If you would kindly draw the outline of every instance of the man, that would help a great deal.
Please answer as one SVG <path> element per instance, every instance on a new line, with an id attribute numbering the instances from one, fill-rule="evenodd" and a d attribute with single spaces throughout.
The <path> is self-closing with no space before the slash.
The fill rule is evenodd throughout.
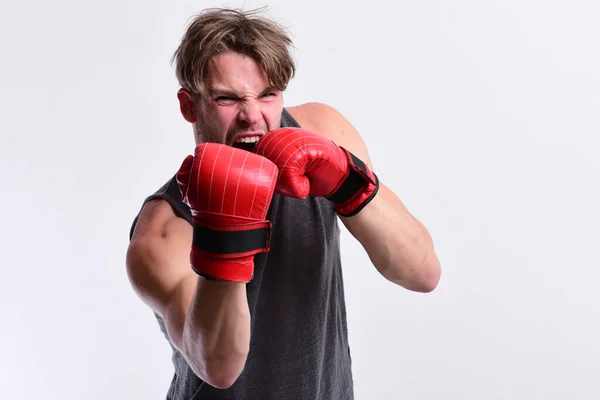
<path id="1" fill-rule="evenodd" d="M 180 87 L 178 94 L 181 113 L 192 126 L 197 146 L 168 183 L 146 200 L 132 227 L 126 265 L 132 286 L 143 301 L 153 310 L 172 348 L 175 371 L 167 399 L 353 399 L 353 388 L 340 255 L 338 218 L 366 250 L 376 269 L 388 280 L 412 291 L 429 292 L 436 287 L 441 270 L 429 234 L 376 175 L 364 143 L 352 125 L 333 108 L 323 104 L 310 103 L 288 108 L 283 106 L 283 91 L 296 70 L 288 49 L 292 42 L 280 26 L 257 13 L 223 9 L 209 9 L 192 21 L 174 56 Z"/>

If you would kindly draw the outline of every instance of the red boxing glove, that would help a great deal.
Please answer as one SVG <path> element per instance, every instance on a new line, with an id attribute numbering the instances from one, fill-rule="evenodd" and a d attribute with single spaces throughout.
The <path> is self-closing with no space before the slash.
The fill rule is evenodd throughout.
<path id="1" fill-rule="evenodd" d="M 182 196 L 182 200 L 190 207 L 193 219 L 193 240 L 190 257 L 191 265 L 196 273 L 206 278 L 234 282 L 250 282 L 254 273 L 254 254 L 269 251 L 269 236 L 271 225 L 265 218 L 273 196 L 278 170 L 274 164 L 264 157 L 228 146 L 214 143 L 204 143 L 195 147 L 195 156 L 189 155 L 184 160 L 176 177 Z"/>
<path id="2" fill-rule="evenodd" d="M 360 160 L 347 150 L 318 134 L 302 128 L 282 128 L 271 131 L 259 141 L 254 150 L 258 154 L 271 160 L 279 169 L 280 173 L 275 191 L 288 197 L 305 198 L 309 195 L 327 198 L 333 202 L 336 210 L 341 216 L 351 216 L 356 214 L 373 199 L 379 189 L 379 182 L 377 176 Z"/>

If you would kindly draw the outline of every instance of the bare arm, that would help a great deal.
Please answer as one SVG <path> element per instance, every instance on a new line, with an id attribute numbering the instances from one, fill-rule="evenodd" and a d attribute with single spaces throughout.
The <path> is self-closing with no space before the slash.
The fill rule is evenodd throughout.
<path id="1" fill-rule="evenodd" d="M 231 386 L 243 370 L 249 349 L 250 333 L 250 319 L 245 284 L 208 281 L 195 274 L 190 266 L 189 256 L 192 240 L 192 228 L 185 220 L 176 216 L 166 201 L 156 200 L 148 203 L 142 211 L 126 255 L 127 270 L 131 285 L 142 300 L 163 318 L 171 342 L 185 357 L 193 371 L 203 380 L 212 386 L 223 388 Z"/>
<path id="2" fill-rule="evenodd" d="M 378 193 L 368 205 L 357 215 L 350 217 L 340 217 L 350 232 L 364 247 L 377 270 L 387 279 L 410 290 L 421 292 L 431 292 L 438 284 L 440 273 L 440 265 L 437 259 L 429 233 L 421 223 L 414 218 L 391 190 L 381 183 Z"/>

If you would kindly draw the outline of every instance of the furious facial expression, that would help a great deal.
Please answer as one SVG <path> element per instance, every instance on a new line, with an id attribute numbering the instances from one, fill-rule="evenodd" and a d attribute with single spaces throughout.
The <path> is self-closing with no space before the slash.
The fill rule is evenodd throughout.
<path id="1" fill-rule="evenodd" d="M 280 127 L 283 99 L 282 93 L 271 86 L 265 71 L 250 57 L 229 50 L 213 58 L 209 65 L 206 92 L 198 96 L 193 96 L 183 88 L 178 93 L 182 113 L 186 120 L 194 124 L 196 143 L 214 142 L 251 150 L 259 139 L 269 131 Z"/>

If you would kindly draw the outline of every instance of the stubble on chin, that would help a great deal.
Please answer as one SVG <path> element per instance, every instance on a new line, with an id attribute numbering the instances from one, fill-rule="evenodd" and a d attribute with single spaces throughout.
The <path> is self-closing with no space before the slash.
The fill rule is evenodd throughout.
<path id="1" fill-rule="evenodd" d="M 215 129 L 205 125 L 202 126 L 201 124 L 197 122 L 194 127 L 194 133 L 196 137 L 196 141 L 198 144 L 203 143 L 217 143 L 226 144 L 226 138 L 223 138 Z"/>

